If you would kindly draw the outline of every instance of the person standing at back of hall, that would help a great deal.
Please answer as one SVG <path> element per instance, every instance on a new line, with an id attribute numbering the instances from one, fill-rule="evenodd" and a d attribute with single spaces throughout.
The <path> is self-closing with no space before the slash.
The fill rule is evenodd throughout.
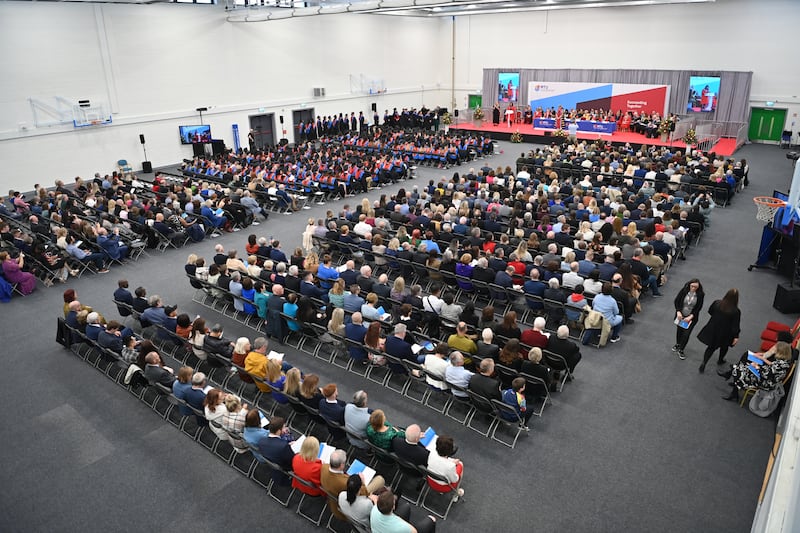
<path id="1" fill-rule="evenodd" d="M 698 316 L 703 307 L 704 295 L 703 287 L 697 278 L 689 280 L 678 293 L 675 298 L 674 303 L 676 314 L 675 318 L 676 322 L 676 343 L 672 348 L 672 352 L 676 352 L 681 360 L 685 360 L 685 356 L 684 351 L 693 330 L 697 322 Z"/>
<path id="2" fill-rule="evenodd" d="M 704 372 L 706 364 L 716 350 L 719 349 L 719 354 L 717 364 L 722 365 L 725 361 L 725 356 L 729 348 L 737 344 L 740 332 L 740 321 L 741 313 L 738 307 L 739 292 L 735 287 L 728 290 L 723 298 L 712 303 L 708 311 L 711 317 L 698 335 L 698 339 L 707 346 L 703 356 L 703 361 L 699 368 L 699 372 Z"/>

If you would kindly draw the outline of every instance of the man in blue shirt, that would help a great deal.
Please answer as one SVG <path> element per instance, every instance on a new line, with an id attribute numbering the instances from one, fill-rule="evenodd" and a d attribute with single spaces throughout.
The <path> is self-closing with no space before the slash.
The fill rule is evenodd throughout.
<path id="1" fill-rule="evenodd" d="M 323 256 L 323 261 L 318 269 L 317 276 L 320 281 L 320 286 L 324 289 L 329 290 L 332 286 L 334 281 L 339 278 L 339 273 L 332 265 L 332 260 L 331 255 L 327 254 Z"/>
<path id="2" fill-rule="evenodd" d="M 617 302 L 612 295 L 612 287 L 610 283 L 604 283 L 602 289 L 602 294 L 596 295 L 593 301 L 593 310 L 600 312 L 611 325 L 612 329 L 610 341 L 615 343 L 620 339 L 619 334 L 623 321 L 623 317 L 620 313 L 619 307 Z"/>
<path id="3" fill-rule="evenodd" d="M 362 306 L 365 302 L 365 300 L 359 296 L 360 288 L 359 284 L 352 284 L 348 293 L 345 293 L 343 298 L 344 302 L 344 309 L 345 311 L 354 313 L 360 311 Z"/>

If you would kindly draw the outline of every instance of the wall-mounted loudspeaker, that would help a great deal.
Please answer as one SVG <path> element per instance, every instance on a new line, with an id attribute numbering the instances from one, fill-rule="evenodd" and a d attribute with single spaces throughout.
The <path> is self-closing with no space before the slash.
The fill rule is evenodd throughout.
<path id="1" fill-rule="evenodd" d="M 145 136 L 143 134 L 139 134 L 140 143 L 143 145 L 145 144 Z"/>
<path id="2" fill-rule="evenodd" d="M 455 109 L 454 112 L 455 117 L 458 117 L 459 115 L 459 110 L 457 109 Z"/>
<path id="3" fill-rule="evenodd" d="M 279 116 L 279 121 L 282 125 L 284 122 L 284 116 L 280 115 L 282 116 Z"/>
<path id="4" fill-rule="evenodd" d="M 374 112 L 378 111 L 377 110 L 377 104 L 373 102 L 371 105 L 371 110 Z"/>

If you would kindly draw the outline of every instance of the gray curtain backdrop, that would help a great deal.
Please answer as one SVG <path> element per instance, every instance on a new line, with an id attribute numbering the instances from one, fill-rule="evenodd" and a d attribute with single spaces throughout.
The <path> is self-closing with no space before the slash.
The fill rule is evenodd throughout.
<path id="1" fill-rule="evenodd" d="M 493 68 L 483 70 L 483 106 L 490 108 L 497 102 L 498 92 L 498 73 L 503 72 L 520 72 L 519 105 L 528 105 L 528 84 L 532 81 L 557 82 L 614 83 L 670 85 L 670 93 L 668 111 L 677 114 L 686 114 L 690 76 L 717 76 L 721 77 L 717 111 L 713 113 L 698 113 L 698 117 L 708 120 L 740 122 L 747 122 L 749 115 L 749 102 L 752 78 L 752 72 L 720 71 L 639 70 L 565 69 L 539 69 Z"/>

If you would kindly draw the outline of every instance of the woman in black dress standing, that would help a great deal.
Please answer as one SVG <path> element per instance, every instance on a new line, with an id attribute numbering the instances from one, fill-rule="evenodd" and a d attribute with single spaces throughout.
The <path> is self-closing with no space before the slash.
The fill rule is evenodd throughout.
<path id="1" fill-rule="evenodd" d="M 495 104 L 493 107 L 492 114 L 492 121 L 493 125 L 499 125 L 500 121 L 500 109 L 499 104 Z"/>
<path id="2" fill-rule="evenodd" d="M 740 329 L 740 319 L 741 313 L 738 307 L 738 289 L 733 288 L 726 293 L 722 300 L 715 300 L 709 308 L 710 319 L 698 335 L 698 339 L 707 346 L 703 357 L 703 361 L 699 368 L 700 373 L 704 372 L 706 364 L 716 350 L 720 350 L 717 365 L 724 364 L 728 348 L 737 345 Z"/>
<path id="3" fill-rule="evenodd" d="M 702 309 L 704 298 L 704 293 L 703 288 L 699 280 L 695 278 L 686 283 L 676 296 L 674 302 L 678 324 L 676 326 L 676 344 L 672 347 L 672 351 L 677 353 L 681 360 L 685 360 L 684 350 L 696 323 L 699 314 Z"/>

